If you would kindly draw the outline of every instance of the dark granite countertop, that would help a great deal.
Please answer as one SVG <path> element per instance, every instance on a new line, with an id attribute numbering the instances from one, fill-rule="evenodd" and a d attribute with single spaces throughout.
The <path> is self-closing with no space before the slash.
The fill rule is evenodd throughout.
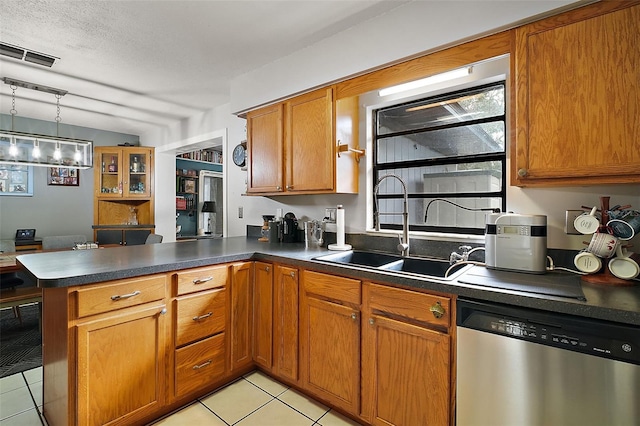
<path id="1" fill-rule="evenodd" d="M 574 280 L 581 285 L 586 301 L 519 291 L 506 290 L 461 283 L 457 280 L 449 281 L 411 277 L 396 272 L 319 262 L 311 259 L 329 252 L 323 248 L 305 248 L 303 243 L 285 244 L 269 244 L 242 237 L 169 243 L 70 251 L 18 255 L 17 261 L 34 279 L 40 287 L 62 287 L 87 284 L 230 262 L 249 260 L 261 260 L 286 263 L 290 265 L 408 288 L 421 289 L 452 294 L 468 298 L 625 323 L 640 326 L 640 285 L 630 286 L 612 286 L 585 283 L 578 277 L 569 273 L 556 273 L 559 280 Z"/>

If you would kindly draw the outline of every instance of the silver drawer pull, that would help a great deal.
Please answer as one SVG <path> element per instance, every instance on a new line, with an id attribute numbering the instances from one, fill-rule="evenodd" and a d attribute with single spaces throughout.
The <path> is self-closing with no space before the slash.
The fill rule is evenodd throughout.
<path id="1" fill-rule="evenodd" d="M 142 293 L 141 292 L 136 290 L 133 293 L 121 295 L 117 295 L 111 296 L 111 300 L 116 301 L 118 300 L 130 298 L 138 295 Z"/>
<path id="2" fill-rule="evenodd" d="M 192 368 L 193 370 L 197 370 L 205 367 L 211 364 L 212 362 L 212 360 L 210 359 L 208 360 L 202 364 L 193 366 Z"/>
<path id="3" fill-rule="evenodd" d="M 206 314 L 199 316 L 193 317 L 194 322 L 195 321 L 198 321 L 209 317 L 212 316 L 212 312 L 211 311 Z"/>
<path id="4" fill-rule="evenodd" d="M 201 284 L 212 280 L 213 278 L 212 276 L 208 276 L 210 277 L 198 278 L 193 280 L 193 283 L 197 285 L 197 284 Z"/>

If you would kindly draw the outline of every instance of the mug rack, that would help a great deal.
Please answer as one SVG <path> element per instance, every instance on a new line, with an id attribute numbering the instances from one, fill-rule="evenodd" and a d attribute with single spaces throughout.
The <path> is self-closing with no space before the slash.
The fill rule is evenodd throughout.
<path id="1" fill-rule="evenodd" d="M 625 280 L 618 278 L 611 273 L 608 267 L 610 259 L 604 259 L 603 257 L 602 262 L 603 265 L 601 271 L 595 274 L 583 275 L 581 278 L 582 281 L 590 283 L 620 286 L 631 286 L 635 284 L 635 282 L 631 280 Z M 600 227 L 597 232 L 606 232 L 606 225 L 609 221 L 608 212 L 610 208 L 610 196 L 600 196 L 601 205 L 600 208 L 601 214 Z"/>

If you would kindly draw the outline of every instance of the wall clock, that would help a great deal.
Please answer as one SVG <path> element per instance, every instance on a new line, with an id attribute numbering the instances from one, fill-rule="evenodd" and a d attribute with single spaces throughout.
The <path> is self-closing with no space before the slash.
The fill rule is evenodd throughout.
<path id="1" fill-rule="evenodd" d="M 244 167 L 246 163 L 246 142 L 243 142 L 239 144 L 234 148 L 232 156 L 234 164 L 235 164 L 240 167 Z"/>

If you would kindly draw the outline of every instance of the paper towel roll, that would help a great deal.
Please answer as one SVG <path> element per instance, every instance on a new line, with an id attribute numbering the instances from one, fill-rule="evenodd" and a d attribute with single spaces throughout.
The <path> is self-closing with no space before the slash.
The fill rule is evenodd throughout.
<path id="1" fill-rule="evenodd" d="M 344 246 L 345 242 L 345 211 L 341 205 L 337 205 L 336 224 L 337 231 L 336 236 L 337 240 L 336 242 L 337 246 Z"/>
<path id="2" fill-rule="evenodd" d="M 345 210 L 342 205 L 338 205 L 336 212 L 336 244 L 331 244 L 326 247 L 330 250 L 349 250 L 353 247 L 349 244 L 345 244 Z"/>

